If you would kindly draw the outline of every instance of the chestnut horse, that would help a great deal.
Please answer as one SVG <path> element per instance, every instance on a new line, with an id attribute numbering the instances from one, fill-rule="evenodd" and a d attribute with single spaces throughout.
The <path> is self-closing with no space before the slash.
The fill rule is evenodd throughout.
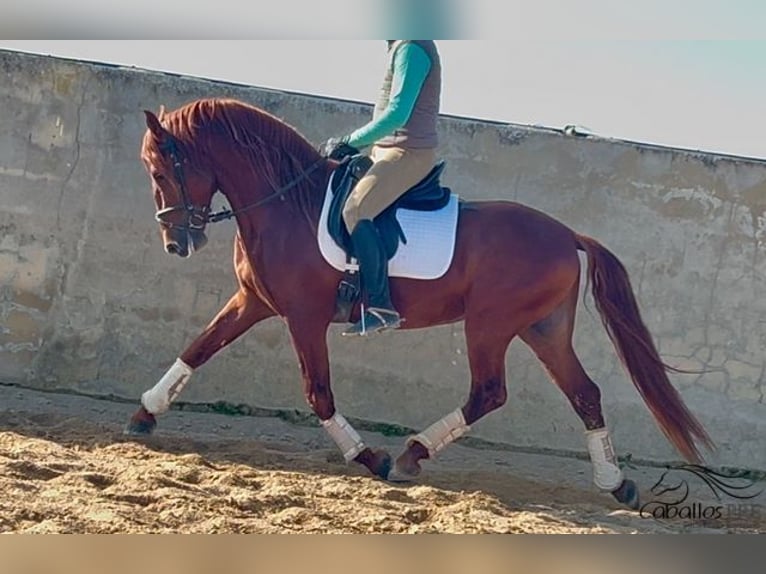
<path id="1" fill-rule="evenodd" d="M 322 157 L 311 143 L 280 119 L 253 106 L 230 99 L 206 99 L 193 102 L 171 112 L 145 112 L 147 127 L 140 155 L 150 177 L 162 239 L 166 252 L 186 258 L 205 244 L 205 224 L 233 215 L 239 227 L 234 242 L 234 266 L 239 289 L 154 387 L 142 394 L 141 403 L 125 432 L 145 435 L 156 427 L 155 415 L 166 411 L 196 369 L 259 321 L 278 315 L 285 321 L 299 360 L 306 400 L 345 457 L 363 465 L 374 475 L 393 481 L 408 480 L 419 474 L 422 462 L 468 431 L 472 423 L 506 403 L 505 354 L 510 343 L 517 335 L 534 351 L 582 421 L 597 487 L 633 508 L 638 506 L 637 486 L 620 469 L 602 414 L 599 389 L 586 373 L 571 346 L 580 279 L 578 250 L 586 252 L 591 289 L 601 319 L 629 375 L 667 438 L 689 462 L 701 461 L 700 445 L 713 449 L 712 441 L 668 380 L 667 371 L 642 320 L 627 274 L 619 260 L 596 240 L 579 234 L 542 212 L 508 201 L 461 202 L 453 261 L 446 274 L 435 280 L 391 279 L 392 300 L 405 319 L 402 329 L 415 329 L 463 321 L 471 378 L 466 403 L 409 440 L 395 462 L 386 451 L 368 447 L 335 406 L 331 386 L 326 335 L 334 315 L 337 288 L 342 275 L 324 260 L 317 243 L 317 226 L 329 177 L 338 163 Z M 231 211 L 210 214 L 211 199 L 218 190 L 228 199 Z M 359 320 L 358 304 L 350 320 Z"/>

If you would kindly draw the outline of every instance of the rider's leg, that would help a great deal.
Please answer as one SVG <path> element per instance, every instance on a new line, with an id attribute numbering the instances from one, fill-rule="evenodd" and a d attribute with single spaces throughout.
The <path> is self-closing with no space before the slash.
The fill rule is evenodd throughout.
<path id="1" fill-rule="evenodd" d="M 391 301 L 388 276 L 388 263 L 383 243 L 373 222 L 374 218 L 388 207 L 406 191 L 424 178 L 433 167 L 436 155 L 434 150 L 411 150 L 400 148 L 375 148 L 373 155 L 374 163 L 367 173 L 357 184 L 346 203 L 343 214 L 345 223 L 350 232 L 355 256 L 359 262 L 362 282 L 368 297 L 368 307 L 359 322 L 345 331 L 343 335 L 362 335 L 399 326 L 400 318 Z"/>
<path id="2" fill-rule="evenodd" d="M 348 232 L 352 233 L 358 222 L 364 219 L 372 220 L 399 198 L 402 194 L 422 180 L 436 164 L 436 149 L 407 149 L 396 147 L 385 148 L 375 147 L 372 153 L 373 164 L 364 176 L 359 180 L 344 206 L 343 216 Z"/>

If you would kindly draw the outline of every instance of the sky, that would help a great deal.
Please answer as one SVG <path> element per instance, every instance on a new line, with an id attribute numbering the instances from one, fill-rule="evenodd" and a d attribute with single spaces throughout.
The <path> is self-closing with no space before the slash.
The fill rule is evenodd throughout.
<path id="1" fill-rule="evenodd" d="M 552 5 L 551 0 L 538 0 L 532 4 L 508 1 L 500 14 L 481 8 L 485 0 L 475 0 L 470 11 L 458 3 L 462 0 L 450 0 L 453 24 L 447 36 L 470 39 L 437 40 L 443 63 L 442 114 L 556 128 L 574 124 L 601 136 L 690 149 L 766 159 L 766 30 L 766 2 L 695 0 L 645 0 L 641 3 L 585 1 Z M 7 28 L 0 49 L 12 49 L 79 59 L 127 65 L 258 86 L 367 102 L 375 101 L 385 62 L 385 45 L 382 40 L 340 39 L 351 26 L 333 25 L 295 30 L 271 17 L 271 34 L 260 33 L 261 40 L 159 40 L 154 37 L 205 37 L 240 31 L 235 25 L 216 20 L 223 27 L 218 34 L 206 34 L 201 18 L 217 18 L 203 9 L 194 12 L 196 20 L 180 21 L 161 30 L 126 20 L 124 33 L 108 28 L 114 39 L 74 40 L 48 22 L 39 27 Z M 71 37 L 99 36 L 87 30 L 97 30 L 75 11 L 66 14 Z M 174 11 L 172 2 L 155 3 L 152 22 Z M 88 17 L 111 25 L 121 21 L 98 12 Z M 373 38 L 397 30 L 380 28 L 360 30 Z M 45 36 L 44 32 L 58 40 L 25 40 L 24 35 Z M 16 5 L 30 9 L 46 0 L 29 0 Z M 133 0 L 131 5 L 136 11 L 145 0 Z M 279 37 L 315 37 L 309 40 L 274 38 Z M 306 17 L 315 15 L 311 9 L 299 12 Z M 144 38 L 139 40 L 117 39 L 122 36 Z M 336 0 L 324 0 L 323 6 L 334 4 Z M 572 7 L 589 5 L 592 11 Z M 317 8 L 313 1 L 302 6 Z"/>

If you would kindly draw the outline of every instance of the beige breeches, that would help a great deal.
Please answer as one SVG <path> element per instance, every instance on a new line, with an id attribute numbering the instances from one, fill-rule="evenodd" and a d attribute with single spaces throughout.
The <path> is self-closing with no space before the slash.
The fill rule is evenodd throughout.
<path id="1" fill-rule="evenodd" d="M 410 188 L 424 178 L 434 166 L 436 162 L 436 149 L 407 149 L 395 147 L 374 147 L 371 156 L 374 163 L 349 196 L 343 211 L 343 217 L 350 234 L 359 221 L 366 219 L 371 220 L 387 208 Z"/>

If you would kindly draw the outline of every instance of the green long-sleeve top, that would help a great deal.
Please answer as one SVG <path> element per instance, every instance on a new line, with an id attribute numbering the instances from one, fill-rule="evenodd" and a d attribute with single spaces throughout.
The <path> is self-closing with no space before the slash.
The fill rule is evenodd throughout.
<path id="1" fill-rule="evenodd" d="M 358 149 L 370 146 L 382 138 L 390 135 L 405 125 L 409 119 L 431 67 L 431 61 L 424 49 L 414 43 L 405 43 L 397 47 L 394 56 L 393 67 L 394 71 L 393 75 L 390 100 L 385 110 L 377 117 L 365 125 L 356 130 L 344 139 L 350 145 Z"/>

